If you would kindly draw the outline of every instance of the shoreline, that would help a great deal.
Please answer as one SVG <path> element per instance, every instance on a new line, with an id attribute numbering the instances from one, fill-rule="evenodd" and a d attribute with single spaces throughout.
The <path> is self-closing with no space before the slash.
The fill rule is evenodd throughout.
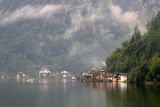
<path id="1" fill-rule="evenodd" d="M 160 82 L 156 82 L 153 81 L 149 82 L 144 82 L 144 85 L 160 85 Z"/>

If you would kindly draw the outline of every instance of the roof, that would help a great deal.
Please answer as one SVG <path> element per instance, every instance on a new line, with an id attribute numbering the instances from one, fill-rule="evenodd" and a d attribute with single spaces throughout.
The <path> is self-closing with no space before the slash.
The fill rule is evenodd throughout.
<path id="1" fill-rule="evenodd" d="M 39 73 L 41 74 L 50 73 L 50 71 L 48 70 L 40 70 Z"/>
<path id="2" fill-rule="evenodd" d="M 125 73 L 119 73 L 119 76 L 127 76 L 129 74 Z"/>
<path id="3" fill-rule="evenodd" d="M 64 74 L 69 72 L 65 71 L 62 71 L 61 73 L 65 73 Z"/>

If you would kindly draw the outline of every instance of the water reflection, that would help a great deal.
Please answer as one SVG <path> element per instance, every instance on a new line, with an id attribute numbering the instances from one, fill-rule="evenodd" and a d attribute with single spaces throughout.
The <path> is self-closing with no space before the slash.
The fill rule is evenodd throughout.
<path id="1" fill-rule="evenodd" d="M 127 90 L 127 84 L 125 83 L 118 83 L 118 86 L 120 90 L 125 91 Z"/>
<path id="2" fill-rule="evenodd" d="M 93 89 L 97 89 L 100 90 L 98 89 L 103 90 L 117 90 L 126 91 L 127 89 L 127 84 L 125 83 L 121 83 L 115 82 L 111 83 L 113 82 L 87 82 L 89 83 L 84 83 L 85 85 Z"/>
<path id="3" fill-rule="evenodd" d="M 63 78 L 62 81 L 65 85 L 67 81 L 67 79 Z"/>
<path id="4" fill-rule="evenodd" d="M 136 85 L 123 83 L 119 83 L 93 82 L 84 83 L 68 80 L 56 80 L 42 79 L 37 82 L 34 83 L 20 82 L 11 81 L 7 80 L 8 81 L 2 80 L 0 82 L 0 107 L 45 107 L 43 106 L 50 107 L 160 107 L 159 101 L 160 97 L 160 90 L 159 92 L 160 87 L 158 86 L 150 86 Z"/>
<path id="5" fill-rule="evenodd" d="M 141 85 L 130 84 L 122 83 L 108 83 L 96 82 L 94 83 L 86 83 L 86 86 L 90 87 L 91 89 L 98 90 L 102 90 L 105 95 L 105 99 L 106 107 L 160 107 L 160 104 L 158 100 L 160 99 L 160 90 L 159 92 L 160 86 L 152 87 L 154 86 L 145 86 L 141 84 Z"/>

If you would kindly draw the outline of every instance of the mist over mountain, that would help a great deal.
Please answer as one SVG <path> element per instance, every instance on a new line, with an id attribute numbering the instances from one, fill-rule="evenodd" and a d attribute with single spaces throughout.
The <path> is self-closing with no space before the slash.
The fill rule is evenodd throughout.
<path id="1" fill-rule="evenodd" d="M 27 71 L 35 69 L 35 70 L 41 66 L 47 65 L 54 71 L 64 70 L 69 70 L 74 72 L 83 71 L 96 67 L 104 62 L 106 55 L 108 54 L 116 48 L 120 47 L 121 42 L 130 38 L 134 28 L 137 24 L 142 34 L 146 31 L 146 24 L 160 9 L 160 0 L 0 0 L 0 66 L 3 71 L 13 71 L 17 72 L 22 71 Z"/>

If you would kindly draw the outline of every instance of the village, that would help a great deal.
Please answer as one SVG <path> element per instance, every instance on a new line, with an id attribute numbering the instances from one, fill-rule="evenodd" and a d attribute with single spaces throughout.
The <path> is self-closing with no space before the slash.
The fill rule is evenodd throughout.
<path id="1" fill-rule="evenodd" d="M 110 73 L 103 69 L 97 69 L 91 70 L 87 72 L 82 72 L 78 74 L 75 74 L 71 72 L 65 70 L 60 72 L 51 72 L 49 68 L 47 67 L 41 67 L 39 71 L 38 71 L 36 75 L 31 75 L 31 74 L 27 72 L 28 73 L 22 72 L 18 72 L 16 75 L 16 77 L 11 77 L 8 73 L 4 72 L 1 72 L 0 75 L 0 79 L 15 78 L 18 80 L 23 80 L 28 82 L 32 82 L 37 80 L 38 79 L 46 78 L 49 79 L 64 79 L 75 80 L 85 82 L 126 82 L 127 80 L 128 75 L 125 73 L 118 73 L 114 74 Z"/>
<path id="2" fill-rule="evenodd" d="M 103 69 L 99 68 L 101 69 L 93 69 L 90 71 L 82 73 L 78 76 L 78 80 L 80 80 L 84 82 L 97 82 L 95 81 L 100 82 L 127 82 L 128 74 L 126 73 L 113 73 L 115 74 L 105 71 L 107 70 Z"/>

